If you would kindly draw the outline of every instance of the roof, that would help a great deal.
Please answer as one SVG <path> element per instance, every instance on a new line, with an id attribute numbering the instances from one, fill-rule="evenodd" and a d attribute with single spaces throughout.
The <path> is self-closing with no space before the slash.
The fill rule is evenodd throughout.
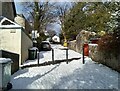
<path id="1" fill-rule="evenodd" d="M 60 37 L 56 35 L 51 38 L 58 38 Z"/>
<path id="2" fill-rule="evenodd" d="M 0 28 L 17 28 L 15 27 L 20 28 L 21 28 L 21 26 L 7 18 L 3 16 L 0 16 Z"/>

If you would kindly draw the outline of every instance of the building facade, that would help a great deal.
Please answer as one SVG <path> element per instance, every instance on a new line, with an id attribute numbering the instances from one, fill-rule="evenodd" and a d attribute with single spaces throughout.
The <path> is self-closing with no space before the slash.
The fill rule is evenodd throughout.
<path id="1" fill-rule="evenodd" d="M 19 65 L 23 64 L 24 61 L 28 59 L 28 49 L 33 46 L 32 43 L 32 41 L 25 31 L 24 28 L 10 20 L 5 17 L 0 17 L 0 21 L 1 19 L 0 24 L 0 50 L 3 50 L 18 54 L 19 54 Z"/>

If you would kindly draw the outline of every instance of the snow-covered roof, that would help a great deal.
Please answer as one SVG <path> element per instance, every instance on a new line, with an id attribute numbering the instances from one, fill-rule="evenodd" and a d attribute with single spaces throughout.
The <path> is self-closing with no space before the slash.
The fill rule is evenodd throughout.
<path id="1" fill-rule="evenodd" d="M 0 28 L 17 28 L 15 27 L 20 28 L 21 28 L 21 26 L 9 19 L 3 16 L 0 16 Z"/>
<path id="2" fill-rule="evenodd" d="M 54 36 L 52 37 L 54 38 L 58 38 L 60 37 L 56 35 Z"/>
<path id="3" fill-rule="evenodd" d="M 59 36 L 56 35 L 52 37 L 52 40 L 55 42 L 60 42 L 60 40 Z"/>

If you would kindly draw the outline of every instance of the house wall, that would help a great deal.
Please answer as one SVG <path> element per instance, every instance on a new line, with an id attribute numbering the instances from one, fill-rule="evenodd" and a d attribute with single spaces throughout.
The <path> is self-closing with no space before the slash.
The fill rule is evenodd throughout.
<path id="1" fill-rule="evenodd" d="M 16 13 L 15 9 L 14 4 L 13 2 L 0 2 L 0 8 L 1 6 L 0 11 L 1 11 L 0 15 L 4 16 L 13 21 L 14 21 L 15 13 Z"/>
<path id="2" fill-rule="evenodd" d="M 0 49 L 3 50 L 9 51 L 15 53 L 20 55 L 18 56 L 20 56 L 21 52 L 21 29 L 0 29 Z M 19 61 L 20 63 L 21 57 L 19 57 Z"/>
<path id="3" fill-rule="evenodd" d="M 28 49 L 33 46 L 32 40 L 28 37 L 24 31 L 21 31 L 21 55 L 22 53 L 21 57 L 22 63 L 26 60 L 28 59 Z"/>
<path id="4" fill-rule="evenodd" d="M 28 48 L 32 47 L 32 40 L 27 36 L 25 32 L 21 31 L 21 29 L 0 29 L 0 50 L 4 50 L 9 51 L 14 53 L 19 54 L 19 65 L 21 65 L 26 59 L 27 61 L 28 55 Z"/>
<path id="5" fill-rule="evenodd" d="M 0 49 L 11 51 L 15 53 L 20 53 L 20 49 L 19 51 L 20 47 L 20 42 L 21 40 L 20 35 L 21 37 L 20 33 L 20 29 L 0 29 Z"/>
<path id="6" fill-rule="evenodd" d="M 2 2 L 0 0 L 0 15 L 2 15 Z"/>

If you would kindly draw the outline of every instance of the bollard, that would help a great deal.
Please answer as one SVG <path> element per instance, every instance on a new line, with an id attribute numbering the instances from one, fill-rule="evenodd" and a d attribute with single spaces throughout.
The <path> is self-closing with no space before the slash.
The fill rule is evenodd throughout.
<path id="1" fill-rule="evenodd" d="M 67 59 L 66 63 L 68 64 L 68 47 L 66 50 L 66 61 Z"/>
<path id="2" fill-rule="evenodd" d="M 37 51 L 37 52 L 38 64 L 39 66 L 39 57 L 40 59 L 39 55 L 39 51 Z"/>
<path id="3" fill-rule="evenodd" d="M 54 64 L 54 49 L 52 49 L 52 60 Z"/>
<path id="4" fill-rule="evenodd" d="M 83 65 L 85 62 L 84 56 L 89 56 L 89 46 L 86 42 L 84 45 L 83 43 Z"/>
<path id="5" fill-rule="evenodd" d="M 83 65 L 85 63 L 84 56 L 84 44 L 83 47 Z"/>

